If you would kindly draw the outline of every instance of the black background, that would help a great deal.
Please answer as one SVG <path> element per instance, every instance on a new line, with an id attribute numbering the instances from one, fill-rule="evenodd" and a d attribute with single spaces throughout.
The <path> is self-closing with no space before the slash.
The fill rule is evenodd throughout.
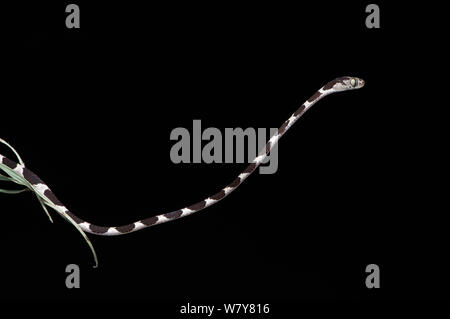
<path id="1" fill-rule="evenodd" d="M 279 127 L 300 105 L 329 80 L 345 75 L 359 76 L 367 81 L 364 89 L 332 95 L 315 105 L 279 142 L 279 170 L 273 175 L 254 174 L 232 195 L 216 205 L 190 217 L 125 236 L 101 237 L 90 235 L 99 257 L 100 267 L 94 270 L 90 251 L 74 228 L 55 214 L 52 225 L 31 193 L 0 196 L 2 258 L 1 262 L 2 290 L 7 298 L 134 298 L 177 301 L 166 311 L 175 312 L 185 302 L 267 302 L 308 299 L 434 298 L 448 295 L 448 57 L 447 8 L 445 2 L 423 5 L 404 3 L 396 5 L 378 1 L 381 11 L 381 29 L 365 28 L 365 2 L 283 5 L 273 4 L 169 4 L 165 7 L 126 2 L 89 3 L 78 1 L 81 11 L 81 30 L 65 29 L 65 4 L 25 4 L 1 10 L 8 22 L 2 49 L 4 53 L 0 136 L 10 142 L 18 151 L 29 168 L 40 176 L 68 208 L 84 219 L 100 225 L 118 225 L 190 205 L 220 190 L 245 168 L 245 164 L 173 164 L 170 160 L 170 132 L 177 127 L 192 129 L 192 120 L 201 118 L 203 127 L 252 127 Z M 71 262 L 81 266 L 81 289 L 65 289 L 65 266 Z M 370 290 L 365 287 L 365 266 L 374 263 L 381 267 L 381 289 Z M 1 153 L 13 159 L 12 153 L 2 146 Z"/>

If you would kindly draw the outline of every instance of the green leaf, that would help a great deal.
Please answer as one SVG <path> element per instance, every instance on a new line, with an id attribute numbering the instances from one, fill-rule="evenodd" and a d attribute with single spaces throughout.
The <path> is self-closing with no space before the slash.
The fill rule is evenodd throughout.
<path id="1" fill-rule="evenodd" d="M 0 189 L 0 193 L 11 194 L 17 194 L 27 191 L 29 191 L 29 189 L 27 188 L 19 190 L 12 190 Z"/>
<path id="2" fill-rule="evenodd" d="M 11 149 L 16 156 L 20 164 L 25 166 L 23 161 L 15 149 L 8 143 L 4 140 L 0 138 L 0 143 L 3 143 L 4 144 Z"/>

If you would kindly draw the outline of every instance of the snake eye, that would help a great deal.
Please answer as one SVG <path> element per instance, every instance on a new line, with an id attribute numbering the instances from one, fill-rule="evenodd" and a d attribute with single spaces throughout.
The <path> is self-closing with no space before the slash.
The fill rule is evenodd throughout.
<path id="1" fill-rule="evenodd" d="M 353 77 L 350 81 L 350 83 L 352 87 L 356 87 L 357 83 L 356 79 L 354 78 Z"/>

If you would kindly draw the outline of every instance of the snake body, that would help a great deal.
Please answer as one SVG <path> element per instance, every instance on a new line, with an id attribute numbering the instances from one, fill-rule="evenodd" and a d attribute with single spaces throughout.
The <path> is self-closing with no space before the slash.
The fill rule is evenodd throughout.
<path id="1" fill-rule="evenodd" d="M 181 218 L 200 211 L 216 203 L 229 195 L 246 179 L 255 171 L 278 141 L 306 111 L 322 98 L 333 93 L 361 88 L 364 84 L 364 80 L 354 77 L 344 76 L 331 81 L 322 87 L 317 91 L 306 101 L 282 124 L 277 133 L 272 136 L 266 145 L 257 156 L 238 177 L 225 187 L 215 194 L 203 200 L 189 206 L 170 212 L 150 217 L 128 224 L 120 226 L 101 226 L 90 223 L 80 218 L 65 207 L 46 184 L 35 174 L 22 163 L 15 162 L 0 154 L 0 168 L 4 168 L 10 177 L 16 180 L 20 178 L 24 180 L 21 184 L 34 191 L 40 200 L 50 207 L 57 211 L 60 215 L 71 222 L 82 234 L 87 241 L 93 251 L 95 260 L 97 261 L 96 255 L 90 242 L 84 232 L 104 236 L 113 236 L 122 235 Z"/>

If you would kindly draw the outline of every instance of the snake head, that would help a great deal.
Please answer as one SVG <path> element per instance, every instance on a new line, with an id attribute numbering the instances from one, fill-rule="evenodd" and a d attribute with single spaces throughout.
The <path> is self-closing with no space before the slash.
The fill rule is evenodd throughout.
<path id="1" fill-rule="evenodd" d="M 349 90 L 358 89 L 364 86 L 365 82 L 365 81 L 361 79 L 356 77 L 344 76 L 345 77 L 341 77 L 329 82 L 324 88 L 326 90 L 332 89 L 334 91 L 342 91 Z"/>

